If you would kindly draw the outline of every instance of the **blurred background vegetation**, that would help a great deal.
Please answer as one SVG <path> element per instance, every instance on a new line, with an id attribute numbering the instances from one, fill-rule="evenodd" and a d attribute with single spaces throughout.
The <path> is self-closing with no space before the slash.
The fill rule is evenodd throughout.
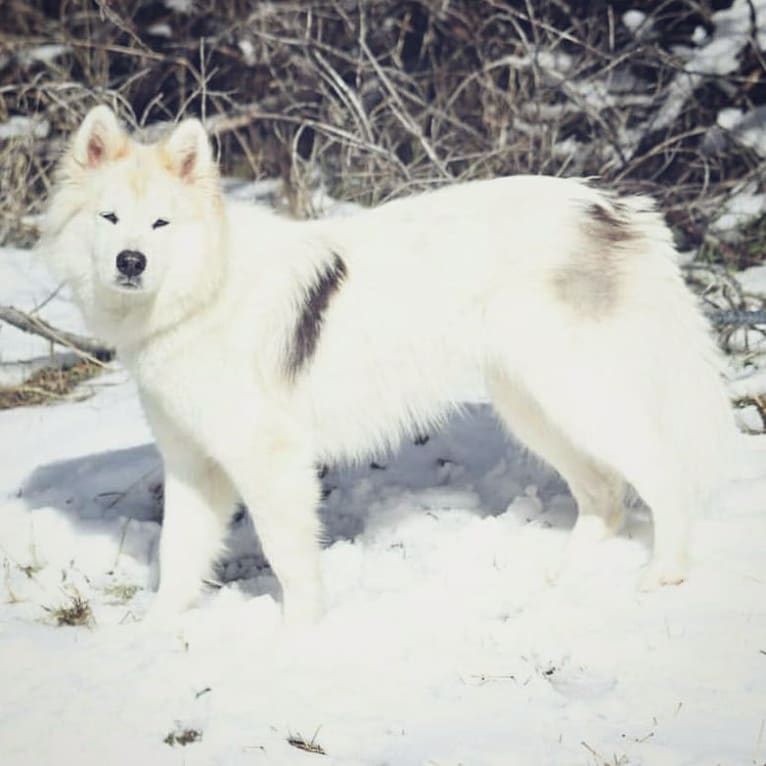
<path id="1" fill-rule="evenodd" d="M 66 138 L 89 108 L 100 101 L 112 105 L 131 127 L 142 128 L 190 114 L 202 117 L 214 136 L 225 174 L 245 179 L 280 178 L 283 200 L 295 216 L 312 216 L 313 191 L 320 183 L 333 197 L 369 204 L 452 181 L 514 173 L 541 173 L 598 177 L 623 191 L 646 191 L 658 198 L 682 249 L 697 249 L 704 260 L 741 268 L 763 260 L 766 220 L 757 206 L 764 178 L 765 137 L 759 144 L 758 124 L 766 97 L 763 37 L 753 2 L 710 0 L 579 2 L 515 0 L 94 0 L 3 0 L 0 39 L 0 242 L 27 245 L 35 239 L 35 219 L 51 183 L 51 170 Z M 726 67 L 711 55 L 723 42 Z"/>

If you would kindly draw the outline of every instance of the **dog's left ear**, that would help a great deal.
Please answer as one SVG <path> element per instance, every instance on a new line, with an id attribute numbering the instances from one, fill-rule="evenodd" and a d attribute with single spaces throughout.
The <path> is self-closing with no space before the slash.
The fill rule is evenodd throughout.
<path id="1" fill-rule="evenodd" d="M 206 176 L 215 166 L 209 140 L 206 132 L 200 121 L 196 119 L 185 119 L 175 128 L 166 141 L 163 148 L 170 170 L 183 181 L 190 183 L 201 177 Z"/>

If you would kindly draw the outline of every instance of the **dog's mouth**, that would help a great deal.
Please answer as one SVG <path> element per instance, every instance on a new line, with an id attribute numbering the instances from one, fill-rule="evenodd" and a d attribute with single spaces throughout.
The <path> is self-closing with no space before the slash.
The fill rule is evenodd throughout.
<path id="1" fill-rule="evenodd" d="M 143 288 L 142 278 L 139 276 L 134 276 L 130 277 L 120 274 L 115 277 L 114 283 L 119 287 L 128 290 L 139 290 Z"/>

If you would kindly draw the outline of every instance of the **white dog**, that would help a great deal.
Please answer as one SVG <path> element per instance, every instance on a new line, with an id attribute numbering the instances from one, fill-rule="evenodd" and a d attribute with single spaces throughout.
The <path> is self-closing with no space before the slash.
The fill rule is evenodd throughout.
<path id="1" fill-rule="evenodd" d="M 317 463 L 364 456 L 429 428 L 457 404 L 457 385 L 471 368 L 481 371 L 497 413 L 512 432 L 566 478 L 580 510 L 571 543 L 579 551 L 622 524 L 624 482 L 630 482 L 654 513 L 654 558 L 643 580 L 647 586 L 681 582 L 685 576 L 690 517 L 709 492 L 734 427 L 705 322 L 679 275 L 669 232 L 646 198 L 617 199 L 578 180 L 523 176 L 467 183 L 395 202 L 343 219 L 297 222 L 224 200 L 207 136 L 198 120 L 185 120 L 158 144 L 142 145 L 125 134 L 110 109 L 100 105 L 88 114 L 62 160 L 41 243 L 54 270 L 68 280 L 92 330 L 114 346 L 137 382 L 142 403 L 164 459 L 166 478 L 157 613 L 181 609 L 193 601 L 220 549 L 237 498 L 247 504 L 269 561 L 282 586 L 284 612 L 290 620 L 311 620 L 321 610 Z"/>

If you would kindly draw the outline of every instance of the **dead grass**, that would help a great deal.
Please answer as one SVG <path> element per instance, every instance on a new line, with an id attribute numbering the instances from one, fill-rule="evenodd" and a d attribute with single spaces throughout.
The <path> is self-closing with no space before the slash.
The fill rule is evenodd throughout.
<path id="1" fill-rule="evenodd" d="M 741 409 L 749 407 L 754 407 L 761 421 L 761 428 L 750 431 L 750 433 L 757 434 L 766 434 L 766 395 L 758 395 L 756 396 L 749 396 L 738 399 L 733 403 L 737 409 Z"/>
<path id="2" fill-rule="evenodd" d="M 0 123 L 15 115 L 33 118 L 28 130 L 0 143 L 0 240 L 29 243 L 34 237 L 34 218 L 51 183 L 51 169 L 64 141 L 88 108 L 100 101 L 113 105 L 130 126 L 141 127 L 187 114 L 201 115 L 216 138 L 225 173 L 250 178 L 281 177 L 289 205 L 295 215 L 312 216 L 312 191 L 320 180 L 334 196 L 368 204 L 449 182 L 514 173 L 597 176 L 626 191 L 647 191 L 656 195 L 685 245 L 699 246 L 729 193 L 751 181 L 757 191 L 764 184 L 763 159 L 716 123 L 721 108 L 749 110 L 766 102 L 766 67 L 754 38 L 741 49 L 738 70 L 728 75 L 699 75 L 675 119 L 666 124 L 657 118 L 666 109 L 682 65 L 677 46 L 695 47 L 690 35 L 697 28 L 712 32 L 712 12 L 723 3 L 701 0 L 651 4 L 640 30 L 633 34 L 621 20 L 632 4 L 513 0 L 369 0 L 361 4 L 334 0 L 248 4 L 196 0 L 188 12 L 171 12 L 161 0 L 142 2 L 139 14 L 129 0 L 76 5 L 8 0 L 0 41 Z"/>
<path id="3" fill-rule="evenodd" d="M 289 735 L 287 741 L 290 745 L 305 752 L 316 754 L 326 755 L 326 752 L 320 744 L 315 740 L 318 733 L 318 728 L 311 739 L 312 740 L 307 740 L 299 733 Z"/>
<path id="4" fill-rule="evenodd" d="M 82 359 L 66 367 L 46 367 L 35 372 L 21 384 L 13 386 L 0 386 L 0 410 L 23 406 L 44 405 L 72 399 L 75 391 L 80 384 L 91 379 L 103 371 L 103 365 L 86 359 Z M 89 394 L 81 392 L 76 398 L 86 398 Z"/>
<path id="5" fill-rule="evenodd" d="M 168 734 L 162 741 L 170 746 L 174 746 L 178 745 L 183 747 L 201 740 L 202 734 L 201 730 L 190 728 L 179 728 L 168 733 Z"/>
<path id="6" fill-rule="evenodd" d="M 75 592 L 69 595 L 67 601 L 57 608 L 43 607 L 51 616 L 57 626 L 91 626 L 94 622 L 91 608 L 87 600 L 83 599 L 81 595 Z"/>
<path id="7" fill-rule="evenodd" d="M 139 12 L 130 0 L 78 4 L 9 0 L 0 34 L 0 124 L 23 117 L 27 126 L 0 141 L 0 243 L 30 244 L 36 238 L 36 218 L 52 184 L 54 161 L 88 109 L 97 103 L 109 103 L 131 128 L 149 132 L 160 122 L 194 114 L 203 119 L 214 138 L 224 173 L 245 179 L 281 177 L 286 207 L 297 217 L 315 216 L 314 193 L 319 185 L 336 198 L 369 204 L 458 181 L 517 173 L 596 177 L 620 191 L 655 195 L 683 250 L 698 249 L 700 262 L 730 270 L 766 260 L 766 216 L 755 217 L 723 242 L 713 225 L 731 196 L 745 188 L 755 193 L 766 191 L 766 161 L 737 132 L 718 125 L 722 108 L 748 113 L 766 104 L 766 68 L 754 22 L 738 55 L 738 69 L 728 74 L 687 74 L 678 47 L 695 48 L 694 30 L 713 31 L 713 12 L 729 6 L 732 0 L 682 0 L 648 5 L 639 30 L 629 31 L 622 14 L 636 5 L 625 0 L 607 3 L 513 0 L 368 0 L 362 3 L 328 0 L 249 4 L 195 0 L 186 12 L 173 11 L 161 0 L 142 1 Z M 75 386 L 97 372 L 84 362 L 64 371 L 41 371 L 19 386 L 0 389 L 0 408 L 48 403 L 72 396 Z M 711 293 L 688 273 L 713 310 L 759 310 L 764 301 L 723 289 Z M 720 331 L 725 348 L 740 324 Z M 671 121 L 663 118 L 677 101 L 682 107 Z M 693 83 L 678 101 L 678 84 Z"/>
<path id="8" fill-rule="evenodd" d="M 141 589 L 136 584 L 114 583 L 104 587 L 104 594 L 111 599 L 107 602 L 111 605 L 124 605 L 133 599 L 136 593 Z"/>

